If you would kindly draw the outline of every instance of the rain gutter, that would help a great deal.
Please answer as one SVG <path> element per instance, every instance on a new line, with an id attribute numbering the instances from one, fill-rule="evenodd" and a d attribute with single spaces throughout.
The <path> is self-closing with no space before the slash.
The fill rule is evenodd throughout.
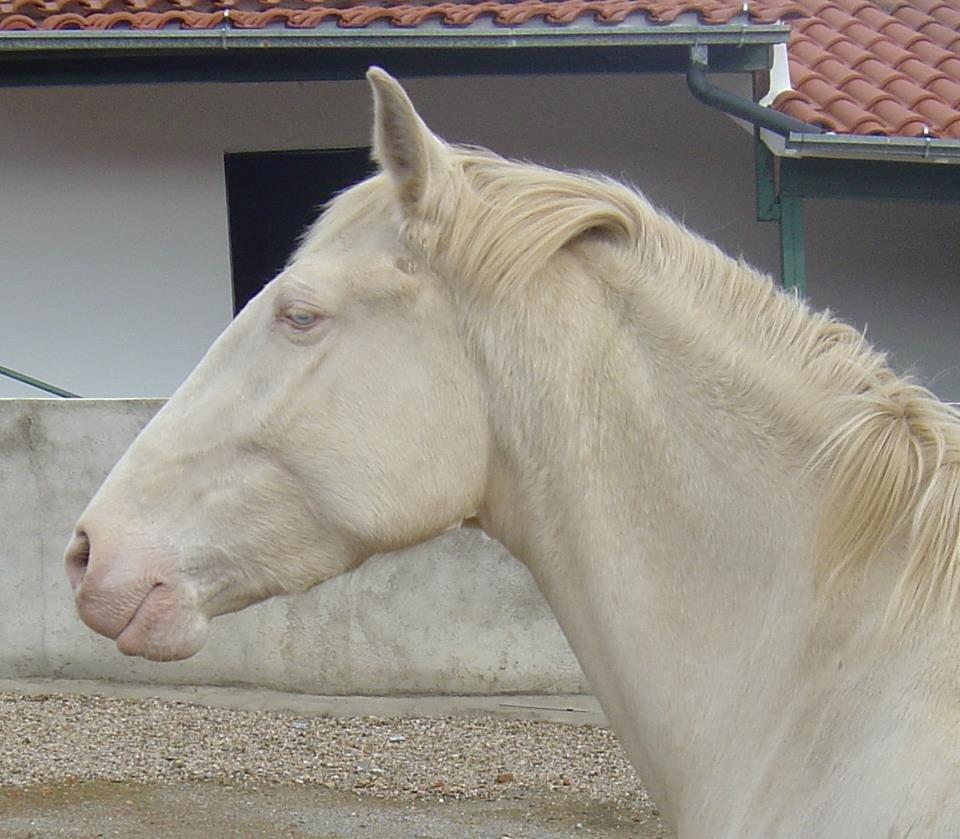
<path id="1" fill-rule="evenodd" d="M 686 76 L 688 86 L 695 98 L 707 105 L 750 123 L 759 128 L 767 130 L 784 137 L 795 135 L 822 134 L 822 129 L 758 104 L 752 100 L 723 89 L 712 84 L 707 77 L 709 69 L 709 55 L 707 45 L 699 44 L 690 48 L 689 61 Z"/>
<path id="2" fill-rule="evenodd" d="M 37 85 L 325 80 L 360 79 L 370 63 L 381 63 L 399 77 L 493 74 L 515 75 L 596 72 L 600 73 L 683 72 L 690 44 L 709 44 L 717 71 L 746 72 L 769 67 L 771 46 L 786 42 L 789 32 L 782 24 L 754 24 L 745 13 L 725 24 L 702 24 L 695 13 L 683 14 L 669 24 L 653 23 L 640 14 L 616 24 L 601 24 L 590 18 L 559 26 L 537 18 L 516 26 L 503 26 L 484 16 L 466 26 L 454 26 L 432 18 L 414 27 L 401 27 L 382 19 L 364 26 L 344 27 L 328 21 L 310 29 L 269 25 L 263 28 L 245 28 L 239 13 L 226 9 L 210 15 L 211 28 L 139 30 L 105 29 L 0 31 L 0 87 Z"/>
<path id="3" fill-rule="evenodd" d="M 790 133 L 778 148 L 776 140 L 765 141 L 775 153 L 785 156 L 849 159 L 871 159 L 902 162 L 956 164 L 960 163 L 960 140 L 935 138 L 931 136 L 921 137 L 862 136 L 825 133 L 813 136 Z"/>
<path id="4" fill-rule="evenodd" d="M 826 131 L 818 126 L 801 121 L 711 84 L 706 76 L 710 69 L 707 45 L 691 46 L 687 74 L 687 86 L 699 101 L 760 128 L 760 137 L 773 153 L 782 157 L 807 157 L 930 163 L 960 163 L 960 140 L 944 139 L 929 136 L 913 137 L 868 136 L 840 134 Z"/>
<path id="5" fill-rule="evenodd" d="M 531 21 L 516 27 L 503 26 L 485 19 L 475 21 L 468 27 L 456 27 L 436 21 L 427 21 L 415 27 L 404 28 L 384 22 L 353 28 L 344 28 L 331 24 L 303 30 L 280 28 L 241 29 L 236 27 L 228 9 L 221 12 L 220 27 L 201 30 L 162 29 L 158 30 L 25 30 L 0 32 L 0 54 L 7 51 L 52 52 L 67 50 L 87 52 L 95 50 L 148 51 L 273 48 L 291 49 L 332 48 L 391 48 L 413 46 L 472 48 L 600 46 L 688 46 L 694 43 L 740 47 L 783 43 L 789 34 L 782 24 L 731 23 L 727 24 L 700 24 L 692 14 L 667 25 L 646 22 L 599 25 L 591 21 L 560 25 Z"/>

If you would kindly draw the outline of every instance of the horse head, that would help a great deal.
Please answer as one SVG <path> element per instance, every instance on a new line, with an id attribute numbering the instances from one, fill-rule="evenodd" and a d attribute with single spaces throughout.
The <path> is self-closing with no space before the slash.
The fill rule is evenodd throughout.
<path id="1" fill-rule="evenodd" d="M 450 290 L 431 268 L 421 239 L 444 178 L 448 148 L 427 129 L 400 86 L 382 70 L 369 72 L 376 105 L 374 151 L 383 171 L 339 196 L 308 233 L 288 264 L 224 331 L 195 370 L 132 444 L 80 517 L 64 559 L 80 616 L 91 628 L 115 640 L 121 651 L 158 660 L 188 658 L 204 645 L 209 619 L 279 594 L 302 591 L 357 566 L 369 556 L 421 542 L 475 514 L 484 492 L 488 440 L 482 389 L 459 336 Z"/>

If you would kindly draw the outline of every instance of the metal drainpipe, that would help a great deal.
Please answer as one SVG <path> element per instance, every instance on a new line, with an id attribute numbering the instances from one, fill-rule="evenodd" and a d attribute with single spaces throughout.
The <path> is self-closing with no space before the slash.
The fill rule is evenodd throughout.
<path id="1" fill-rule="evenodd" d="M 703 103 L 744 120 L 758 127 L 767 129 L 782 136 L 787 136 L 791 133 L 818 134 L 824 133 L 822 129 L 760 105 L 751 100 L 722 89 L 710 83 L 707 79 L 709 68 L 708 48 L 704 45 L 690 47 L 690 56 L 686 76 L 688 87 L 696 98 Z"/>
<path id="2" fill-rule="evenodd" d="M 822 129 L 760 105 L 751 100 L 714 86 L 706 79 L 709 68 L 708 50 L 706 46 L 695 46 L 690 48 L 690 56 L 686 76 L 689 89 L 698 100 L 709 106 L 785 137 L 791 134 L 824 134 Z M 775 200 L 780 231 L 781 277 L 783 286 L 802 296 L 805 292 L 805 257 L 803 245 L 803 218 L 801 197 L 791 194 L 781 181 Z"/>

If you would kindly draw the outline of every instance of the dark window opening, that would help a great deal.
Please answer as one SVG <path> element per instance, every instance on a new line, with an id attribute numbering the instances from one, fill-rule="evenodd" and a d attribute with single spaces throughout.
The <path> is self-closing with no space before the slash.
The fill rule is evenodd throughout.
<path id="1" fill-rule="evenodd" d="M 225 154 L 225 163 L 230 249 L 233 283 L 234 314 L 238 313 L 253 296 L 282 269 L 302 234 L 317 217 L 322 206 L 339 192 L 370 175 L 374 169 L 368 148 L 330 150 Z"/>

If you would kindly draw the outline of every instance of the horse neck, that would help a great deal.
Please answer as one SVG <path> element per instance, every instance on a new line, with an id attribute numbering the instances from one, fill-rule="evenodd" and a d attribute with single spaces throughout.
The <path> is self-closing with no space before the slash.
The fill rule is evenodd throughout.
<path id="1" fill-rule="evenodd" d="M 795 301 L 773 294 L 767 282 L 700 241 L 662 258 L 674 275 L 627 263 L 600 236 L 558 255 L 535 285 L 513 287 L 497 301 L 464 295 L 460 302 L 467 341 L 487 382 L 493 439 L 488 492 L 480 522 L 531 568 L 631 760 L 681 835 L 709 837 L 859 835 L 865 823 L 876 835 L 952 800 L 960 775 L 940 772 L 929 757 L 960 737 L 960 707 L 955 700 L 960 643 L 952 624 L 933 625 L 890 640 L 883 620 L 886 606 L 901 577 L 905 545 L 890 537 L 857 571 L 824 584 L 815 559 L 825 491 L 810 464 L 838 419 L 829 406 L 849 403 L 841 397 L 892 379 L 879 356 L 865 351 L 857 332 L 808 315 Z M 805 801 L 818 802 L 833 821 L 813 824 Z M 894 762 L 877 743 L 906 743 Z M 928 785 L 913 782 L 928 766 L 934 767 Z"/>
<path id="2" fill-rule="evenodd" d="M 483 356 L 491 392 L 491 421 L 496 441 L 484 524 L 528 566 L 557 617 L 612 724 L 654 796 L 667 811 L 699 799 L 715 772 L 733 773 L 753 762 L 752 740 L 776 725 L 776 709 L 786 702 L 795 678 L 777 673 L 791 667 L 807 637 L 813 608 L 813 530 L 816 507 L 813 490 L 802 478 L 794 440 L 776 436 L 767 417 L 756 417 L 703 376 L 705 361 L 677 356 L 676 347 L 650 342 L 594 287 L 573 302 L 560 290 L 539 295 L 536 314 L 523 307 L 483 328 Z"/>

